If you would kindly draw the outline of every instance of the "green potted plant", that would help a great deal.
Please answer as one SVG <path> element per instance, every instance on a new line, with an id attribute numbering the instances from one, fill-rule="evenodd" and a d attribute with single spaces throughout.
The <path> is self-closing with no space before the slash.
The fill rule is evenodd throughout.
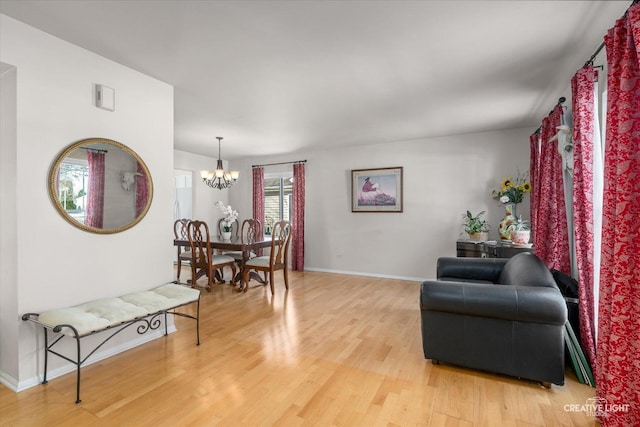
<path id="1" fill-rule="evenodd" d="M 482 211 L 475 215 L 474 215 L 469 211 L 467 210 L 465 215 L 463 215 L 464 221 L 463 223 L 464 227 L 464 231 L 469 235 L 469 239 L 473 241 L 488 241 L 488 234 L 490 227 L 489 223 L 481 217 L 485 214 L 485 211 Z"/>
<path id="2" fill-rule="evenodd" d="M 530 224 L 528 220 L 523 220 L 521 214 L 517 219 L 516 223 L 511 226 L 512 227 L 510 233 L 512 243 L 516 245 L 526 245 L 529 243 L 531 230 Z"/>

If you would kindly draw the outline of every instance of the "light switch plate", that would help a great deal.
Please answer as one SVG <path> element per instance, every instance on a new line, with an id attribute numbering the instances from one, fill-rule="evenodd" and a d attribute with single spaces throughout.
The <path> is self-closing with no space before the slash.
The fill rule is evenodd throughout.
<path id="1" fill-rule="evenodd" d="M 115 111 L 115 89 L 101 84 L 96 84 L 96 106 L 103 109 L 110 111 Z"/>

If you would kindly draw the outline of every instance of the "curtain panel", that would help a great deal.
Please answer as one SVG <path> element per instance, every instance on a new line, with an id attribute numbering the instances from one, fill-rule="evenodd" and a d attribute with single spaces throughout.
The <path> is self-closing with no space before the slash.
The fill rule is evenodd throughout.
<path id="1" fill-rule="evenodd" d="M 591 65 L 578 71 L 571 81 L 572 94 L 574 157 L 573 167 L 574 171 L 573 199 L 574 217 L 575 249 L 579 288 L 579 310 L 581 343 L 591 366 L 595 367 L 594 295 L 594 204 L 594 144 L 596 112 L 595 107 L 595 95 L 594 91 L 597 72 Z"/>
<path id="2" fill-rule="evenodd" d="M 601 277 L 600 275 L 596 376 L 596 393 L 599 400 L 609 405 L 620 405 L 624 410 L 606 412 L 600 419 L 604 426 L 640 426 L 640 251 L 638 247 L 638 232 L 640 225 L 640 3 L 629 8 L 625 17 L 617 21 L 615 25 L 605 36 L 605 43 L 608 68 L 607 81 L 607 108 L 604 179 Z"/>
<path id="3" fill-rule="evenodd" d="M 252 207 L 253 219 L 260 221 L 261 227 L 264 233 L 265 228 L 264 219 L 264 167 L 253 167 L 252 171 L 253 189 L 253 202 Z M 257 250 L 257 256 L 262 256 L 263 252 L 261 248 Z"/>
<path id="4" fill-rule="evenodd" d="M 538 131 L 530 136 L 530 181 L 532 190 L 530 196 L 530 213 L 531 229 L 535 231 L 537 222 L 536 217 L 537 216 L 538 196 L 540 194 L 539 183 L 539 168 L 540 146 L 540 135 Z M 535 244 L 535 234 L 532 238 Z"/>
<path id="5" fill-rule="evenodd" d="M 105 174 L 105 153 L 91 150 L 87 150 L 88 170 L 88 197 L 86 210 L 85 225 L 87 226 L 101 229 L 103 227 L 104 211 L 104 196 Z"/>
<path id="6" fill-rule="evenodd" d="M 149 195 L 149 191 L 148 178 L 144 169 L 141 164 L 137 161 L 137 173 L 140 175 L 136 175 L 136 187 L 135 210 L 135 217 L 138 218 L 144 209 L 146 207 Z"/>
<path id="7" fill-rule="evenodd" d="M 536 253 L 547 265 L 551 269 L 555 269 L 570 274 L 570 258 L 564 193 L 563 172 L 562 168 L 563 160 L 557 149 L 557 144 L 552 140 L 557 132 L 557 127 L 561 125 L 563 110 L 561 106 L 557 106 L 548 117 L 543 118 L 541 129 L 541 142 L 540 155 L 537 163 L 539 167 L 535 177 L 537 184 L 532 190 L 537 191 L 535 195 L 535 227 L 533 231 Z"/>
<path id="8" fill-rule="evenodd" d="M 291 259 L 292 257 L 291 266 L 292 270 L 304 271 L 304 227 L 305 205 L 305 163 L 295 163 L 293 166 L 293 188 L 292 192 L 293 200 L 293 213 L 292 230 L 293 234 L 292 238 Z"/>

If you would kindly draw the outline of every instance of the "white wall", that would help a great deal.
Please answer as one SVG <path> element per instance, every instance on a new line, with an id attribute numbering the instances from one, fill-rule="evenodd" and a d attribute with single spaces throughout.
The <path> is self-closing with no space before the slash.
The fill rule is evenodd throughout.
<path id="1" fill-rule="evenodd" d="M 171 242 L 161 230 L 172 230 L 173 147 L 173 87 L 122 66 L 0 14 L 0 60 L 17 68 L 17 131 L 14 140 L 2 141 L 3 151 L 6 143 L 15 148 L 15 203 L 2 204 L 3 228 L 3 249 L 5 241 L 5 214 L 17 205 L 18 214 L 12 222 L 18 236 L 14 276 L 9 284 L 4 282 L 7 276 L 3 273 L 1 311 L 10 310 L 19 314 L 75 304 L 102 297 L 110 297 L 158 285 L 173 279 Z M 90 137 L 103 137 L 121 142 L 139 154 L 150 170 L 154 186 L 153 202 L 147 216 L 132 229 L 113 235 L 90 234 L 70 225 L 58 214 L 48 197 L 47 182 L 49 168 L 61 150 L 73 142 Z M 20 388 L 21 384 L 32 381 L 41 370 L 41 355 L 34 325 L 13 317 L 0 325 L 2 336 L 18 336 L 18 342 L 1 343 L 9 346 L 11 354 L 1 353 L 0 365 L 1 381 L 13 388 Z M 116 111 L 112 112 L 94 107 L 93 89 L 96 82 L 116 89 Z M 5 162 L 11 161 L 2 157 L 3 182 L 5 177 Z M 20 360 L 17 372 L 14 360 Z"/>
<path id="2" fill-rule="evenodd" d="M 251 165 L 307 159 L 306 170 L 305 269 L 334 271 L 358 274 L 398 277 L 416 281 L 435 276 L 436 259 L 441 256 L 455 256 L 455 243 L 462 231 L 462 214 L 468 209 L 475 213 L 485 209 L 492 225 L 491 238 L 498 239 L 498 222 L 504 215 L 504 208 L 491 197 L 491 190 L 498 187 L 503 177 L 529 170 L 529 135 L 534 129 L 509 130 L 363 146 L 341 148 L 267 158 L 248 158 L 232 162 L 232 168 L 241 170 L 241 181 L 229 192 L 230 204 L 240 212 L 240 218 L 251 217 Z M 395 166 L 404 167 L 404 213 L 351 213 L 351 170 Z M 524 218 L 529 218 L 529 199 L 526 195 L 526 201 L 517 207 Z M 266 167 L 265 173 L 292 169 L 289 165 Z"/>
<path id="3" fill-rule="evenodd" d="M 0 62 L 0 305 L 0 360 L 2 364 L 0 372 L 4 371 L 17 373 L 19 364 L 18 356 L 15 349 L 18 338 L 18 330 L 15 326 L 19 315 L 16 304 L 7 302 L 17 302 L 17 288 L 15 284 L 17 280 L 17 234 L 15 225 L 17 220 L 16 169 L 16 104 L 17 74 L 15 67 Z M 14 325 L 10 328 L 5 328 L 4 325 Z"/>
<path id="4" fill-rule="evenodd" d="M 215 230 L 214 226 L 222 215 L 215 205 L 216 201 L 223 201 L 226 205 L 228 202 L 229 192 L 234 190 L 228 189 L 221 190 L 211 188 L 202 182 L 200 170 L 215 170 L 217 159 L 206 156 L 191 153 L 183 151 L 174 150 L 174 168 L 184 170 L 192 171 L 193 181 L 192 187 L 193 193 L 193 219 L 204 220 L 211 228 L 211 233 Z M 223 166 L 226 170 L 229 168 L 227 160 L 223 160 Z"/>

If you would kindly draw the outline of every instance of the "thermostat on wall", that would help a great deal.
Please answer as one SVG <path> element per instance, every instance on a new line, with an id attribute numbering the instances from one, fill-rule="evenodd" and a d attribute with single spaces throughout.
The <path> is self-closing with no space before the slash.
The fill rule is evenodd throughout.
<path id="1" fill-rule="evenodd" d="M 115 89 L 101 84 L 96 84 L 96 106 L 103 109 L 110 111 L 115 111 Z"/>

